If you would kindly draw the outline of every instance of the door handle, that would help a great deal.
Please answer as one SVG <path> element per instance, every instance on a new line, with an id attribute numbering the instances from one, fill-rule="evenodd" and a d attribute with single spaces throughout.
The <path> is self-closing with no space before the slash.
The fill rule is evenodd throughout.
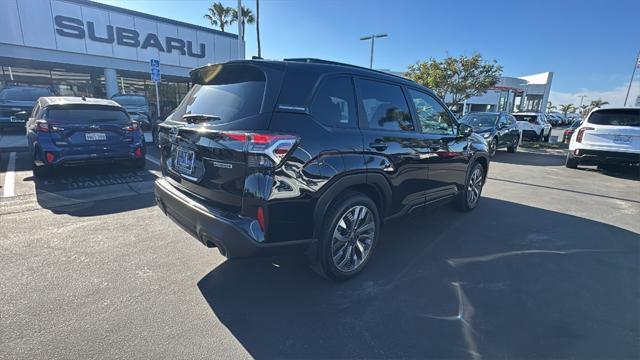
<path id="1" fill-rule="evenodd" d="M 387 149 L 388 147 L 388 145 L 384 142 L 380 140 L 372 142 L 368 145 L 372 148 L 378 151 L 383 151 Z"/>

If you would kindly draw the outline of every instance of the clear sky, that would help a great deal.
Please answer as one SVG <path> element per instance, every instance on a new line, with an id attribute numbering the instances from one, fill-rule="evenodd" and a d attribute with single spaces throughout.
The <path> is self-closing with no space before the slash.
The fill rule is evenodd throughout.
<path id="1" fill-rule="evenodd" d="M 623 101 L 635 59 L 640 47 L 640 0 L 579 1 L 567 0 L 512 0 L 508 1 L 438 0 L 402 0 L 390 1 L 358 0 L 260 0 L 262 53 L 263 58 L 278 59 L 289 57 L 315 57 L 368 66 L 370 43 L 358 40 L 362 36 L 373 33 L 388 33 L 389 37 L 376 42 L 374 68 L 402 71 L 418 60 L 479 52 L 487 59 L 494 59 L 504 67 L 503 76 L 517 76 L 546 71 L 554 71 L 551 100 L 555 103 L 579 102 L 575 95 L 587 94 L 587 100 L 599 97 L 616 104 Z M 105 3 L 204 26 L 211 26 L 202 16 L 212 1 L 190 0 L 99 0 Z M 247 26 L 246 53 L 248 57 L 257 54 L 255 26 Z M 635 81 L 632 92 L 633 98 L 640 93 L 640 81 Z M 243 0 L 243 4 L 255 11 L 255 0 Z M 237 0 L 222 0 L 224 5 L 235 7 Z M 227 31 L 238 32 L 236 24 Z M 635 78 L 640 79 L 640 69 Z"/>

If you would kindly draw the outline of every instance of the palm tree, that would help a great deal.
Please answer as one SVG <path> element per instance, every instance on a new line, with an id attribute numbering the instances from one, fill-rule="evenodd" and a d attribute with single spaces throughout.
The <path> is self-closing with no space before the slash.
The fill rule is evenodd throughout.
<path id="1" fill-rule="evenodd" d="M 601 106 L 609 104 L 609 102 L 601 99 L 599 99 L 591 101 L 590 106 L 590 107 L 594 108 L 597 107 L 601 107 Z"/>
<path id="2" fill-rule="evenodd" d="M 260 16 L 259 15 L 259 0 L 256 0 L 256 24 L 257 42 L 258 58 L 261 58 L 261 44 L 260 39 L 259 20 Z"/>
<path id="3" fill-rule="evenodd" d="M 555 110 L 558 108 L 554 105 L 553 105 L 551 101 L 548 101 L 547 104 L 547 112 L 550 112 Z"/>
<path id="4" fill-rule="evenodd" d="M 236 21 L 233 17 L 234 10 L 229 7 L 225 7 L 222 3 L 218 2 L 208 8 L 208 13 L 204 15 L 205 19 L 209 20 L 212 26 L 218 26 L 222 32 L 225 32 L 225 27 L 232 24 Z"/>
<path id="5" fill-rule="evenodd" d="M 245 24 L 252 24 L 256 21 L 253 15 L 252 10 L 244 6 L 242 6 L 242 20 L 241 24 L 242 28 L 242 38 L 240 38 L 244 41 L 245 28 Z M 237 22 L 238 20 L 238 14 L 237 10 L 234 10 L 233 13 L 232 17 L 233 21 Z"/>
<path id="6" fill-rule="evenodd" d="M 559 110 L 566 116 L 568 112 L 574 111 L 575 107 L 573 104 L 560 104 L 559 106 Z"/>

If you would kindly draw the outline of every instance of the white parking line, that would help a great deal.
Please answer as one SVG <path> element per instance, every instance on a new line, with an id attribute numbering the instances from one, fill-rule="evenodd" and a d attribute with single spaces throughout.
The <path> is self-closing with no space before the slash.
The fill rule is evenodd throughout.
<path id="1" fill-rule="evenodd" d="M 9 157 L 6 174 L 5 175 L 5 179 L 3 189 L 3 197 L 13 197 L 15 194 L 15 190 L 14 186 L 15 180 L 15 169 L 16 153 L 11 151 Z"/>
<path id="2" fill-rule="evenodd" d="M 156 158 L 153 156 L 147 154 L 146 157 L 147 160 L 159 166 L 160 166 L 160 160 Z"/>

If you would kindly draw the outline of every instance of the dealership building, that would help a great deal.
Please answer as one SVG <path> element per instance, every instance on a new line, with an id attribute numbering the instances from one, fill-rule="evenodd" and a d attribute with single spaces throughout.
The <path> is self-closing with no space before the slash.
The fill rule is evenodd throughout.
<path id="1" fill-rule="evenodd" d="M 162 78 L 159 88 L 161 115 L 166 116 L 179 102 L 189 89 L 188 70 L 203 65 L 244 58 L 244 45 L 237 35 L 117 7 L 85 0 L 0 0 L 0 88 L 12 85 L 30 85 L 51 87 L 57 95 L 76 96 L 109 97 L 116 93 L 134 93 L 147 95 L 151 103 L 155 103 L 155 85 L 150 79 L 150 59 L 159 59 Z"/>

